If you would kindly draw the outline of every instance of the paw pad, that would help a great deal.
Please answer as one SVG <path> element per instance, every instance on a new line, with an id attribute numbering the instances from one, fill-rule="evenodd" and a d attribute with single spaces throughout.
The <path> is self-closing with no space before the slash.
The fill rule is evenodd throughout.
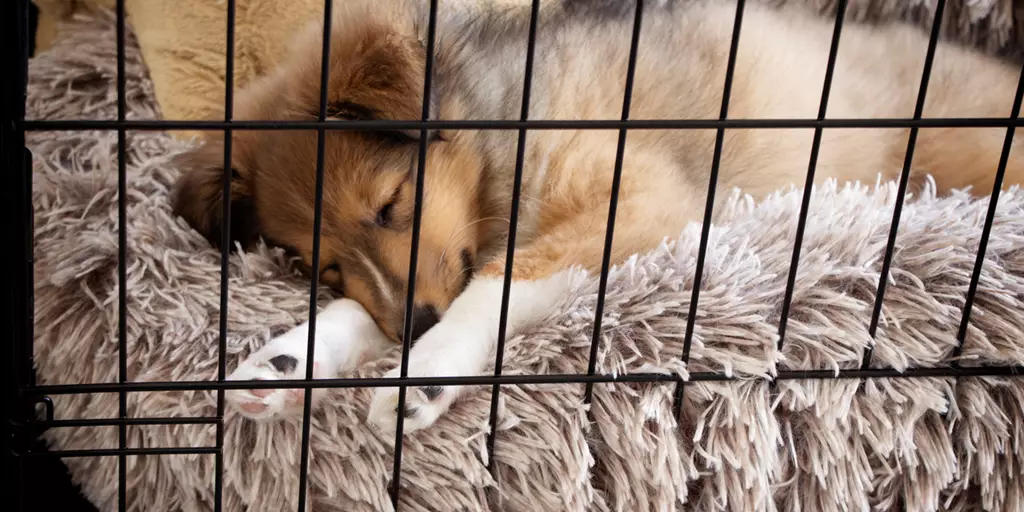
<path id="1" fill-rule="evenodd" d="M 428 400 L 434 400 L 443 393 L 443 388 L 440 386 L 425 386 L 419 388 L 421 392 L 425 395 Z"/>
<path id="2" fill-rule="evenodd" d="M 286 354 L 281 354 L 269 359 L 268 362 L 274 369 L 281 373 L 286 374 L 293 372 L 296 368 L 298 364 L 298 360 L 294 357 Z"/>
<path id="3" fill-rule="evenodd" d="M 292 411 L 300 410 L 304 403 L 305 389 L 249 389 L 231 390 L 225 396 L 243 415 L 252 419 L 267 419 Z M 227 380 L 269 381 L 280 380 L 297 380 L 304 379 L 305 359 L 286 353 L 278 353 L 274 355 L 257 353 L 245 361 Z M 314 378 L 319 374 L 320 364 L 314 360 Z M 319 394 L 314 390 L 313 399 Z"/>

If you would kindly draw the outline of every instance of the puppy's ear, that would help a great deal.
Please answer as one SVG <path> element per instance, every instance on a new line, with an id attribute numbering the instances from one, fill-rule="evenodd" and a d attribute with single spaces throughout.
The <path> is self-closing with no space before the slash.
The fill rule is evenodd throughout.
<path id="1" fill-rule="evenodd" d="M 355 32 L 346 34 L 343 41 L 332 47 L 331 83 L 326 115 L 329 119 L 418 121 L 422 119 L 426 49 L 414 35 L 403 35 L 390 26 L 368 23 Z M 421 130 L 386 130 L 381 135 L 408 141 L 419 141 Z M 430 111 L 432 118 L 437 114 L 436 88 L 432 88 Z M 428 132 L 428 141 L 441 138 L 435 129 Z"/>
<path id="2" fill-rule="evenodd" d="M 347 101 L 341 101 L 328 104 L 326 116 L 328 120 L 412 120 L 419 121 L 422 117 L 421 111 L 416 118 L 411 119 L 399 118 L 392 118 L 378 111 L 370 110 L 364 105 L 355 104 Z M 421 138 L 422 130 L 412 129 L 407 130 L 395 129 L 393 130 L 381 130 L 373 132 L 381 136 L 400 143 L 405 142 L 418 142 Z M 432 142 L 444 139 L 438 130 L 427 130 L 427 141 Z M 431 105 L 431 119 L 435 118 L 434 114 L 434 105 Z"/>
<path id="3" fill-rule="evenodd" d="M 239 172 L 238 165 L 233 163 L 234 168 L 224 171 L 224 149 L 222 137 L 215 135 L 206 139 L 203 146 L 177 156 L 173 162 L 182 173 L 173 191 L 172 206 L 174 213 L 182 217 L 217 248 L 222 249 L 223 235 L 225 227 L 223 212 L 223 180 L 225 172 L 229 172 L 231 177 L 230 246 L 232 251 L 236 241 L 247 247 L 254 243 L 258 235 L 257 224 L 250 183 L 245 174 Z"/>

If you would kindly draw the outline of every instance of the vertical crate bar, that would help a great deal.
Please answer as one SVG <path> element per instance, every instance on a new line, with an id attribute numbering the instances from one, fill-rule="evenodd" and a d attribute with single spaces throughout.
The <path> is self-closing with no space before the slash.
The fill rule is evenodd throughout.
<path id="1" fill-rule="evenodd" d="M 872 314 L 869 325 L 869 335 L 874 342 L 880 319 L 900 221 L 917 139 L 919 128 L 915 126 L 910 129 L 903 167 L 901 173 L 885 252 L 878 282 Z M 929 42 L 922 73 L 913 119 L 918 120 L 922 119 L 926 96 L 935 54 L 941 29 L 945 0 L 938 0 L 931 29 Z M 862 370 L 870 367 L 873 354 L 873 346 L 868 346 L 864 352 L 861 364 Z"/>
<path id="2" fill-rule="evenodd" d="M 962 354 L 972 311 L 975 300 L 988 243 L 1009 158 L 1012 148 L 1015 134 L 1016 124 L 1011 124 L 1007 129 L 995 177 L 983 228 L 962 315 L 957 335 L 957 344 L 952 354 L 954 368 L 959 368 L 960 364 L 958 359 Z M 1018 121 L 1024 92 L 1024 66 L 1022 68 L 1009 119 L 1013 121 Z"/>
<path id="3" fill-rule="evenodd" d="M 494 369 L 494 376 L 499 377 L 502 372 L 507 326 L 510 289 L 514 264 L 514 252 L 516 241 L 517 229 L 526 143 L 527 129 L 521 128 L 518 133 L 517 150 L 512 193 L 504 277 Z M 521 121 L 528 121 L 535 51 L 536 31 L 538 21 L 540 0 L 532 0 L 529 27 L 520 118 Z M 492 392 L 489 417 L 490 429 L 487 440 L 488 468 L 493 469 L 494 447 L 497 424 L 498 406 L 500 391 L 500 384 L 492 384 Z"/>
<path id="4" fill-rule="evenodd" d="M 304 379 L 308 382 L 313 379 L 317 306 L 320 270 L 320 258 L 325 148 L 327 135 L 323 126 L 317 128 L 317 149 L 314 214 L 312 268 L 310 288 L 308 333 L 305 374 Z M 332 0 L 324 0 L 324 13 L 322 38 L 318 116 L 318 121 L 322 122 L 326 120 L 329 90 L 331 37 L 333 17 L 332 8 L 333 4 Z M 303 407 L 303 417 L 300 450 L 300 459 L 299 492 L 297 510 L 302 512 L 306 510 L 309 461 L 309 451 L 312 404 L 312 388 L 308 385 L 304 388 Z"/>
<path id="5" fill-rule="evenodd" d="M 716 137 L 707 195 L 693 283 L 681 358 L 684 364 L 688 365 L 697 312 L 699 297 L 702 281 L 717 186 L 725 129 L 719 126 L 716 131 Z M 738 0 L 737 4 L 724 84 L 719 119 L 723 121 L 728 118 L 728 109 L 732 88 L 732 84 L 745 4 L 745 0 Z M 673 413 L 677 419 L 680 414 L 685 384 L 681 382 L 676 385 L 673 401 Z"/>
<path id="6" fill-rule="evenodd" d="M 781 351 L 784 344 L 786 331 L 795 285 L 803 239 L 813 187 L 823 128 L 819 126 L 815 128 L 800 210 L 792 257 L 788 277 L 779 323 L 777 349 Z M 837 11 L 824 80 L 817 118 L 818 121 L 825 120 L 831 88 L 845 14 L 846 1 L 842 0 L 837 7 Z"/>
<path id="7" fill-rule="evenodd" d="M 408 375 L 409 356 L 412 344 L 413 317 L 420 231 L 422 219 L 422 205 L 429 130 L 425 127 L 420 130 L 420 142 L 415 185 L 415 194 L 411 244 L 409 264 L 408 286 L 403 325 L 402 350 L 400 369 L 400 379 L 405 379 Z M 394 457 L 391 486 L 391 496 L 394 508 L 397 512 L 399 499 L 407 386 L 400 382 L 396 419 Z M 430 119 L 430 101 L 432 85 L 437 18 L 438 0 L 430 0 L 428 19 L 428 27 L 421 120 L 425 122 Z"/>
<path id="8" fill-rule="evenodd" d="M 16 454 L 24 452 L 31 440 L 16 424 L 32 418 L 31 402 L 21 395 L 22 388 L 34 386 L 33 367 L 33 226 L 31 153 L 25 148 L 24 122 L 26 103 L 27 67 L 30 45 L 29 0 L 12 0 L 2 4 L 0 17 L 2 44 L 0 48 L 0 62 L 8 72 L 0 82 L 2 122 L 0 126 L 0 164 L 6 170 L 0 192 L 3 196 L 4 217 L 2 234 L 5 240 L 12 240 L 9 270 L 0 274 L 0 332 L 5 336 L 3 366 L 5 420 L 3 424 L 4 440 L 4 471 L 11 476 L 4 479 L 3 499 L 17 510 L 28 510 L 31 497 L 26 495 L 25 465 Z"/>
<path id="9" fill-rule="evenodd" d="M 626 141 L 627 129 L 623 128 L 619 130 L 605 239 L 593 330 L 588 361 L 587 375 L 595 375 L 597 352 L 599 346 L 604 309 L 604 305 L 613 244 L 614 230 Z M 636 4 L 624 92 L 621 120 L 628 121 L 629 117 L 642 23 L 644 0 L 636 0 Z M 584 402 L 590 405 L 593 395 L 593 383 L 589 382 L 585 385 Z"/>
<path id="10" fill-rule="evenodd" d="M 217 382 L 223 382 L 226 377 L 226 351 L 228 315 L 229 275 L 229 263 L 231 236 L 231 203 L 232 151 L 233 134 L 232 129 L 229 125 L 223 132 L 224 163 L 222 177 L 222 218 L 220 302 L 217 372 Z M 226 54 L 224 119 L 227 124 L 233 120 L 235 30 L 236 0 L 228 0 L 226 14 Z M 225 391 L 220 388 L 217 392 L 216 452 L 215 456 L 214 511 L 219 512 L 223 509 L 223 469 Z"/>
<path id="11" fill-rule="evenodd" d="M 126 165 L 126 132 L 123 124 L 126 118 L 125 75 L 125 0 L 116 0 L 116 60 L 117 120 L 119 124 L 117 132 L 118 214 L 118 359 L 119 363 L 118 382 L 124 384 L 127 380 L 127 326 L 126 253 L 127 240 L 126 203 L 127 186 Z M 127 507 L 127 458 L 123 453 L 118 456 L 118 510 L 124 512 Z M 123 424 L 118 426 L 118 448 L 123 451 L 127 446 L 127 425 Z M 119 391 L 119 417 L 123 419 L 127 418 L 127 392 Z"/>

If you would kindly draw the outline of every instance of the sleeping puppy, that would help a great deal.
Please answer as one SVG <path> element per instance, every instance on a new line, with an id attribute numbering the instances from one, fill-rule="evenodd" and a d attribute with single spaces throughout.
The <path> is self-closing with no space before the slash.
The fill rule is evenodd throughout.
<path id="1" fill-rule="evenodd" d="M 332 377 L 402 338 L 420 131 L 326 131 L 320 267 L 311 269 L 317 136 L 314 131 L 234 131 L 233 169 L 223 169 L 221 134 L 212 133 L 205 145 L 184 156 L 174 210 L 216 244 L 223 230 L 221 187 L 223 172 L 232 173 L 231 238 L 244 246 L 262 238 L 295 254 L 302 268 L 347 297 L 327 306 L 317 321 L 316 378 Z M 518 136 L 511 130 L 445 130 L 429 133 L 415 291 L 409 376 L 474 376 L 485 372 L 497 338 L 507 232 Z M 521 206 L 509 304 L 508 337 L 541 321 L 568 293 L 568 271 L 576 266 L 596 273 L 601 268 L 618 130 L 532 130 L 526 135 Z M 345 0 L 334 5 L 327 114 L 330 119 L 420 120 L 422 110 L 427 16 L 423 1 Z M 529 115 L 533 119 L 604 120 L 620 118 L 634 14 L 633 2 L 550 0 L 540 11 Z M 631 109 L 633 119 L 716 119 L 719 113 L 735 11 L 732 1 L 646 1 Z M 440 2 L 430 113 L 437 120 L 516 120 L 520 117 L 530 2 L 509 7 Z M 627 133 L 611 263 L 653 248 L 703 216 L 715 137 L 714 130 L 636 130 Z M 816 118 L 834 21 L 747 4 L 728 113 L 733 118 Z M 903 26 L 870 27 L 845 24 L 827 114 L 831 118 L 907 118 L 912 117 L 928 40 L 921 31 Z M 725 135 L 718 190 L 737 188 L 756 197 L 805 181 L 813 132 L 809 129 L 729 129 Z M 1016 67 L 943 43 L 938 50 L 924 113 L 926 117 L 1009 116 L 1018 73 Z M 997 128 L 921 129 L 913 159 L 912 188 L 932 175 L 940 192 L 966 187 L 986 195 L 991 188 L 1006 129 Z M 237 119 L 310 121 L 318 118 L 322 28 L 315 26 L 297 40 L 291 58 L 237 95 Z M 817 162 L 817 180 L 872 182 L 897 178 L 903 164 L 909 129 L 825 129 Z M 305 375 L 306 323 L 272 342 L 241 365 L 231 379 L 292 379 Z M 409 390 L 405 432 L 427 427 L 448 409 L 463 388 L 431 386 Z M 250 417 L 273 417 L 302 403 L 301 391 L 233 391 L 231 401 Z M 368 420 L 385 429 L 395 428 L 398 388 L 376 389 Z M 1016 154 L 1010 160 L 1005 183 L 1019 183 L 1024 167 Z"/>

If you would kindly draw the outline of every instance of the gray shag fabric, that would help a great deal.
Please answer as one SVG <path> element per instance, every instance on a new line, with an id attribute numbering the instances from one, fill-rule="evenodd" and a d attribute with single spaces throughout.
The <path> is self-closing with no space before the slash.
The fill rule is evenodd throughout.
<path id="1" fill-rule="evenodd" d="M 1019 60 L 1024 56 L 1024 2 L 1017 0 L 946 0 L 940 31 L 941 36 L 989 53 Z M 847 0 L 847 20 L 870 22 L 892 20 L 902 20 L 930 30 L 939 0 Z M 769 4 L 796 4 L 804 6 L 820 14 L 834 17 L 840 0 L 757 0 Z"/>
<path id="2" fill-rule="evenodd" d="M 401 509 L 543 511 L 632 510 L 811 511 L 876 510 L 1024 511 L 1024 379 L 896 379 L 850 380 L 768 382 L 779 370 L 856 368 L 871 341 L 867 329 L 895 195 L 892 183 L 874 187 L 821 187 L 814 192 L 784 350 L 776 350 L 777 331 L 801 193 L 783 192 L 758 205 L 735 196 L 712 233 L 689 368 L 679 363 L 700 229 L 693 225 L 680 238 L 615 268 L 610 276 L 597 372 L 714 372 L 740 377 L 738 381 L 687 384 L 680 423 L 672 414 L 673 384 L 602 384 L 596 386 L 589 422 L 580 385 L 536 385 L 503 387 L 493 475 L 484 466 L 490 387 L 470 393 L 433 427 L 405 439 Z M 117 134 L 92 132 L 33 133 L 35 232 L 35 354 L 40 384 L 117 382 Z M 128 379 L 132 381 L 211 380 L 216 376 L 220 255 L 169 211 L 168 192 L 177 174 L 167 163 L 185 145 L 160 132 L 129 132 L 127 170 Z M 949 364 L 987 204 L 960 194 L 938 199 L 927 191 L 905 207 L 873 364 L 902 368 Z M 388 510 L 393 441 L 364 424 L 370 389 L 332 390 L 312 418 L 309 493 L 313 511 Z M 964 365 L 1024 364 L 1024 194 L 1012 190 L 1001 197 L 962 360 Z M 30 118 L 115 118 L 115 49 L 112 17 L 78 18 L 55 48 L 31 62 Z M 253 423 L 229 411 L 224 420 L 224 510 L 292 510 L 297 500 L 301 420 Z M 231 258 L 227 351 L 228 371 L 264 342 L 307 318 L 307 281 L 290 272 L 281 252 L 263 247 Z M 508 341 L 504 374 L 585 373 L 598 282 L 592 276 L 578 275 L 573 295 L 544 326 Z M 128 510 L 200 511 L 214 508 L 213 455 L 128 456 Z M 134 392 L 127 397 L 130 417 L 214 416 L 215 392 Z M 66 459 L 72 475 L 101 511 L 117 508 L 117 457 Z M 214 425 L 146 425 L 127 428 L 129 448 L 214 446 Z M 135 45 L 127 51 L 127 99 L 130 119 L 158 118 L 152 91 Z M 117 448 L 117 427 L 53 428 L 44 435 L 53 450 Z M 57 418 L 115 418 L 119 407 L 116 394 L 54 396 Z M 397 361 L 396 349 L 354 375 L 379 376 Z"/>

